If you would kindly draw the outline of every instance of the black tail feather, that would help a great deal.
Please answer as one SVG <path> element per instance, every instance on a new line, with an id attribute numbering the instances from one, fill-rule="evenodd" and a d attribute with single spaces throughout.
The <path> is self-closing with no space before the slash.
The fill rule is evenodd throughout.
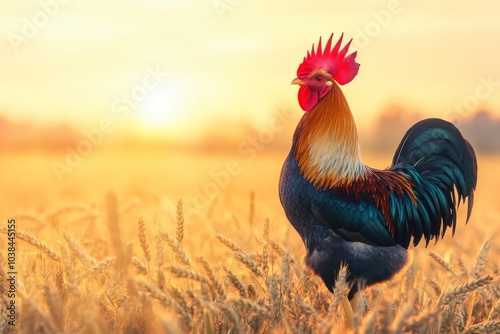
<path id="1" fill-rule="evenodd" d="M 473 149 L 469 142 L 465 140 L 459 131 L 452 123 L 439 119 L 426 119 L 415 124 L 404 136 L 394 156 L 391 169 L 403 169 L 409 165 L 422 179 L 420 184 L 415 184 L 421 197 L 420 203 L 427 215 L 425 221 L 430 217 L 430 232 L 426 229 L 423 234 L 428 242 L 428 238 L 443 236 L 448 226 L 452 228 L 452 235 L 455 231 L 458 206 L 467 199 L 467 221 L 469 220 L 473 206 L 474 192 L 477 182 L 477 160 Z M 415 239 L 414 243 L 419 241 Z"/>

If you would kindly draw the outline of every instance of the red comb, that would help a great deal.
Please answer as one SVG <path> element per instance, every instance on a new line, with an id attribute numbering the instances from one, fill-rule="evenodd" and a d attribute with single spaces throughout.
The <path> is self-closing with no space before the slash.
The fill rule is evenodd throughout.
<path id="1" fill-rule="evenodd" d="M 333 34 L 333 32 L 323 50 L 322 47 L 321 36 L 320 38 L 316 52 L 313 43 L 311 53 L 307 52 L 307 54 L 297 71 L 297 75 L 299 79 L 303 79 L 309 75 L 314 69 L 324 69 L 332 75 L 333 79 L 342 85 L 349 83 L 357 74 L 359 69 L 359 64 L 355 62 L 357 51 L 346 56 L 352 39 L 340 50 L 341 42 L 342 44 L 343 34 L 333 48 L 331 49 Z"/>

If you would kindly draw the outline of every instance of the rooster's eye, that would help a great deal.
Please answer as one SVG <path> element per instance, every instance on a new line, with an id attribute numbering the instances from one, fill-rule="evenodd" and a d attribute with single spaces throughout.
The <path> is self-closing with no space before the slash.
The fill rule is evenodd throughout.
<path id="1" fill-rule="evenodd" d="M 316 82 L 321 82 L 323 79 L 323 77 L 321 76 L 316 76 L 315 79 Z"/>

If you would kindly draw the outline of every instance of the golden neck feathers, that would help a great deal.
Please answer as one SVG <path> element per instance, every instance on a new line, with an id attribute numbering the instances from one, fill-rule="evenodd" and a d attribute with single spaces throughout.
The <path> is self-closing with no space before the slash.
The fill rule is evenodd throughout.
<path id="1" fill-rule="evenodd" d="M 297 140 L 294 154 L 300 169 L 305 178 L 315 185 L 316 189 L 327 189 L 335 186 L 346 185 L 364 176 L 367 170 L 360 157 L 357 131 L 353 116 L 344 95 L 337 83 L 333 81 L 332 90 L 318 102 L 316 106 L 304 114 L 297 129 L 300 133 Z"/>

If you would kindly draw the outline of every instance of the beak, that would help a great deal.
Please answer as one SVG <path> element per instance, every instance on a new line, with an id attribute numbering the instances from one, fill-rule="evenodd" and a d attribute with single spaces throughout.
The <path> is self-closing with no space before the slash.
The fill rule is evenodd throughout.
<path id="1" fill-rule="evenodd" d="M 296 78 L 292 80 L 291 85 L 297 85 L 301 86 L 301 87 L 306 85 L 307 84 L 303 81 L 297 78 Z"/>

